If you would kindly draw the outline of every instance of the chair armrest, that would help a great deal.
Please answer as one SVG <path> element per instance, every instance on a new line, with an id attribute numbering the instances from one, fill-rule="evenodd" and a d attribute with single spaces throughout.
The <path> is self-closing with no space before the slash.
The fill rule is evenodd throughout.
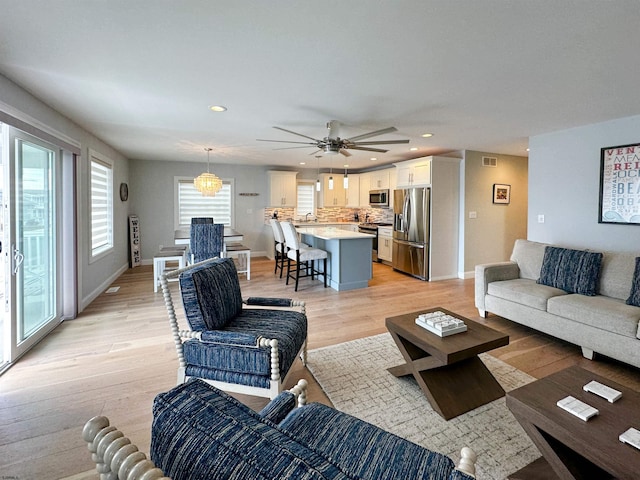
<path id="1" fill-rule="evenodd" d="M 243 301 L 243 303 L 249 306 L 261 306 L 268 307 L 289 308 L 293 308 L 297 307 L 301 313 L 306 314 L 305 302 L 300 300 L 295 300 L 287 298 L 254 297 L 250 297 Z"/>
<path id="2" fill-rule="evenodd" d="M 281 393 L 268 403 L 259 413 L 260 416 L 273 422 L 279 424 L 296 406 L 300 407 L 306 404 L 306 395 L 308 382 L 302 378 L 292 389 Z"/>
<path id="3" fill-rule="evenodd" d="M 121 431 L 110 425 L 108 417 L 96 416 L 89 420 L 85 425 L 82 432 L 83 439 L 87 442 L 88 448 L 92 455 L 92 459 L 96 464 L 96 469 L 102 478 L 109 478 L 120 479 L 118 472 L 129 472 L 126 478 L 143 478 L 147 480 L 170 480 L 152 461 L 133 444 Z"/>
<path id="4" fill-rule="evenodd" d="M 293 299 L 287 298 L 281 298 L 259 297 L 250 297 L 243 301 L 248 305 L 259 306 L 280 307 L 284 307 L 288 308 L 292 306 Z"/>
<path id="5" fill-rule="evenodd" d="M 204 343 L 210 343 L 258 348 L 260 338 L 258 335 L 243 333 L 231 332 L 229 331 L 207 330 L 201 332 L 200 341 Z"/>
<path id="6" fill-rule="evenodd" d="M 488 284 L 495 281 L 509 280 L 519 278 L 519 268 L 516 262 L 504 262 L 489 264 L 476 265 L 475 270 L 475 305 L 481 313 L 482 317 L 485 310 L 485 295 L 487 294 Z"/>

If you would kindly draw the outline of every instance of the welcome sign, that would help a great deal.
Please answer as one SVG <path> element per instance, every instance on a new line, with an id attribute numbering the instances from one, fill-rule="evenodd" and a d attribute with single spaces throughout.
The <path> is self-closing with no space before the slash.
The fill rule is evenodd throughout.
<path id="1" fill-rule="evenodd" d="M 603 148 L 601 150 L 600 192 L 599 213 L 599 223 L 632 224 L 640 224 L 640 144 L 627 145 Z"/>

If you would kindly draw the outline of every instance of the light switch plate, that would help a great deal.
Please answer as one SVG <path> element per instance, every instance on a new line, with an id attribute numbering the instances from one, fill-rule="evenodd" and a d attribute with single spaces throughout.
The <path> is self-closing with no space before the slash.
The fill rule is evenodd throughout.
<path id="1" fill-rule="evenodd" d="M 539 214 L 538 217 L 538 223 L 545 223 L 545 216 L 543 214 Z"/>
<path id="2" fill-rule="evenodd" d="M 475 211 L 470 211 L 469 214 L 469 218 L 472 219 L 478 218 L 477 217 L 477 212 Z"/>

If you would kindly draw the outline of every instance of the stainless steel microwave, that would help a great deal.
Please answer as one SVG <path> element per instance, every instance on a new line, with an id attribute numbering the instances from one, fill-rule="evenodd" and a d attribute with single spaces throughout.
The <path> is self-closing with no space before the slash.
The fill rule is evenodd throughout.
<path id="1" fill-rule="evenodd" d="M 369 190 L 369 203 L 370 207 L 389 207 L 389 189 L 383 189 L 381 190 Z"/>

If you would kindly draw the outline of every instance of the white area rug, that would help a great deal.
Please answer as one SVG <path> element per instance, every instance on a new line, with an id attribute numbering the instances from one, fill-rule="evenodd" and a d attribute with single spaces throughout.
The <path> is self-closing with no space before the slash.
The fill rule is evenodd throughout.
<path id="1" fill-rule="evenodd" d="M 476 475 L 479 480 L 503 480 L 541 455 L 506 406 L 504 397 L 453 419 L 447 421 L 434 411 L 412 376 L 397 378 L 387 372 L 388 368 L 405 362 L 389 333 L 308 351 L 308 367 L 336 408 L 427 448 L 447 455 L 457 462 L 460 457 L 460 449 L 464 446 L 470 446 L 477 454 Z M 506 392 L 531 382 L 534 378 L 487 354 L 479 355 Z"/>

